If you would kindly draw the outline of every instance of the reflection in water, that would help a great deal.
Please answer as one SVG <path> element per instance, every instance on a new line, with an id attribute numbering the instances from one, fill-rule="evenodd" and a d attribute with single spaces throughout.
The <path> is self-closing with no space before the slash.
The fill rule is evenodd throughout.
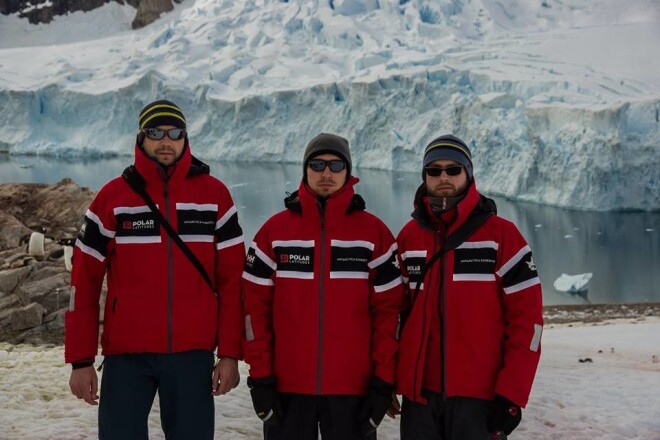
<path id="1" fill-rule="evenodd" d="M 496 198 L 500 215 L 516 223 L 532 247 L 544 289 L 544 303 L 549 304 L 660 302 L 660 213 L 605 213 L 572 211 L 528 203 L 522 203 Z M 230 163 L 212 162 L 211 166 L 212 174 L 224 181 L 230 189 L 235 201 L 248 244 L 267 217 L 282 209 L 285 192 L 292 192 L 297 189 L 302 175 L 302 165 Z M 68 176 L 80 184 L 97 190 L 107 181 L 119 175 L 132 159 L 127 157 L 98 160 L 76 160 L 66 161 L 52 158 L 0 156 L 0 182 L 21 182 L 52 183 Z M 421 181 L 420 173 L 393 172 L 360 169 L 353 171 L 362 181 L 355 188 L 366 200 L 368 210 L 382 218 L 395 234 L 410 218 L 414 193 Z M 553 290 L 553 281 L 563 273 L 573 275 L 592 271 L 594 275 L 588 285 L 588 295 L 577 295 Z"/>

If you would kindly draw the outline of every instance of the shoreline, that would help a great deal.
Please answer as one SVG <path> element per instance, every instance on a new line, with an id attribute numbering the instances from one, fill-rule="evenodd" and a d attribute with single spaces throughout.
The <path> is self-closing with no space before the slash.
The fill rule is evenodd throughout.
<path id="1" fill-rule="evenodd" d="M 591 304 L 569 305 L 552 305 L 543 307 L 543 312 L 545 324 L 559 324 L 580 323 L 589 324 L 618 319 L 636 319 L 652 317 L 660 317 L 660 303 L 631 303 L 629 304 Z"/>
<path id="2" fill-rule="evenodd" d="M 577 327 L 590 325 L 604 325 L 622 323 L 637 323 L 646 321 L 655 322 L 660 322 L 660 303 L 648 303 L 610 304 L 553 305 L 543 306 L 544 327 L 548 328 L 561 327 Z M 0 349 L 4 349 L 8 346 L 58 347 L 64 344 L 63 338 L 59 341 L 54 341 L 52 337 L 40 343 L 26 342 L 13 343 L 7 340 L 0 340 Z"/>

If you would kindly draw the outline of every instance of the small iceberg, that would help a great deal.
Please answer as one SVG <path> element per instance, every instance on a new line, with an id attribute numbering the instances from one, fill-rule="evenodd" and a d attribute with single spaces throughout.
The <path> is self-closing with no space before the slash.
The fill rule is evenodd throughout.
<path id="1" fill-rule="evenodd" d="M 556 291 L 573 293 L 584 292 L 588 290 L 587 285 L 589 281 L 593 275 L 592 273 L 585 273 L 583 274 L 571 275 L 563 274 L 554 281 L 553 285 Z"/>

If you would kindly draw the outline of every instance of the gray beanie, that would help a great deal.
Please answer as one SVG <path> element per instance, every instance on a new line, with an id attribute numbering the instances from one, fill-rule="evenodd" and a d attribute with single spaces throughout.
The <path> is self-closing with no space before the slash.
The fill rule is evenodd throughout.
<path id="1" fill-rule="evenodd" d="M 347 170 L 346 181 L 351 175 L 352 164 L 348 140 L 340 136 L 327 133 L 321 133 L 312 139 L 308 144 L 304 152 L 303 165 L 303 175 L 306 180 L 306 169 L 309 161 L 315 157 L 324 154 L 334 154 L 340 157 L 346 162 Z"/>
<path id="2" fill-rule="evenodd" d="M 458 138 L 452 135 L 444 135 L 436 138 L 428 144 L 425 150 L 423 161 L 423 168 L 425 168 L 436 160 L 452 160 L 464 166 L 468 175 L 468 178 L 471 182 L 473 175 L 473 171 L 472 156 L 470 151 L 466 144 Z M 423 180 L 425 176 L 424 170 L 422 174 Z"/>

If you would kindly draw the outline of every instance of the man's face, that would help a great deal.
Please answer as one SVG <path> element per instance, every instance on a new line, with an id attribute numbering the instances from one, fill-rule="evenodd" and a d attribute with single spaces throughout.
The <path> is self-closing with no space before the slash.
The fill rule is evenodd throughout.
<path id="1" fill-rule="evenodd" d="M 425 182 L 428 194 L 437 197 L 455 197 L 464 193 L 468 186 L 468 176 L 464 167 L 456 162 L 451 160 L 440 159 L 433 162 L 426 167 Z M 449 175 L 447 171 L 443 171 L 437 176 L 429 175 L 434 171 L 428 172 L 429 168 L 443 169 L 444 170 L 449 169 L 449 172 L 452 172 L 453 167 L 460 167 L 460 174 L 453 176 Z"/>
<path id="2" fill-rule="evenodd" d="M 154 127 L 157 129 L 164 130 L 165 134 L 161 139 L 157 140 L 150 137 L 149 129 L 145 129 L 147 135 L 145 137 L 142 146 L 147 155 L 153 158 L 159 163 L 164 166 L 169 166 L 176 162 L 181 156 L 184 148 L 185 136 L 182 136 L 181 139 L 174 140 L 167 134 L 169 130 L 177 128 L 175 126 L 167 125 Z"/>
<path id="3" fill-rule="evenodd" d="M 344 168 L 337 172 L 331 171 L 330 166 L 326 164 L 326 165 L 322 171 L 314 171 L 310 166 L 311 163 L 318 160 L 325 161 L 338 160 L 343 162 L 343 159 L 336 155 L 332 154 L 322 154 L 310 160 L 306 169 L 307 177 L 307 182 L 310 188 L 318 195 L 322 197 L 328 197 L 343 187 L 346 180 L 347 171 L 344 161 Z"/>

